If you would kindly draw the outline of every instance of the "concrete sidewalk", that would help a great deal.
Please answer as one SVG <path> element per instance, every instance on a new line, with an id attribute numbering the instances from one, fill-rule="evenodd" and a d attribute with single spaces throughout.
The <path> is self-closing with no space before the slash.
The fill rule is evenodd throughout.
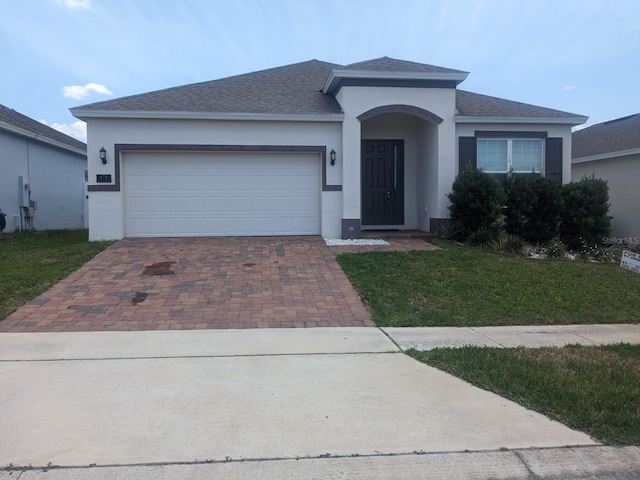
<path id="1" fill-rule="evenodd" d="M 418 327 L 398 328 L 388 327 L 382 328 L 396 343 L 403 350 L 413 349 L 420 350 L 430 350 L 436 348 L 453 348 L 465 346 L 512 347 L 522 346 L 532 348 L 560 346 L 571 344 L 596 345 L 603 344 L 624 343 L 640 344 L 640 324 L 597 324 L 592 325 L 523 326 L 473 327 Z"/>
<path id="2" fill-rule="evenodd" d="M 620 449 L 600 446 L 586 435 L 405 356 L 388 336 L 378 328 L 320 328 L 314 329 L 0 334 L 0 403 L 4 411 L 0 419 L 0 480 L 44 478 L 53 479 L 160 478 L 402 478 L 640 478 L 640 451 L 635 447 Z"/>

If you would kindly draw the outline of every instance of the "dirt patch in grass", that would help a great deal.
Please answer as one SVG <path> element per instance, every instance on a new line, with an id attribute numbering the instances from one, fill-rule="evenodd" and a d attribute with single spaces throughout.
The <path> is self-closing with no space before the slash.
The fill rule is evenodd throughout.
<path id="1" fill-rule="evenodd" d="M 632 371 L 640 377 L 640 362 L 638 358 L 621 356 L 620 354 L 609 347 L 604 347 L 596 349 L 589 349 L 589 354 L 585 355 L 583 348 L 579 346 L 571 346 L 571 348 L 547 348 L 533 349 L 523 348 L 514 350 L 514 358 L 532 359 L 538 362 L 548 362 L 553 364 L 558 370 L 570 371 L 574 370 L 579 363 L 584 368 L 595 367 L 599 367 L 603 365 L 612 365 L 617 369 L 622 369 Z"/>

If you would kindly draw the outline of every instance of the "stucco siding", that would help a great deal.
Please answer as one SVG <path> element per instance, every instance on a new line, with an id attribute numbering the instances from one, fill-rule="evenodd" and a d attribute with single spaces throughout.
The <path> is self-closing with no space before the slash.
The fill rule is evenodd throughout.
<path id="1" fill-rule="evenodd" d="M 20 225 L 19 220 L 16 224 L 15 218 L 20 216 L 20 197 L 21 193 L 19 187 L 18 179 L 20 175 L 26 179 L 28 178 L 27 143 L 23 138 L 0 131 L 0 208 L 6 215 L 7 226 L 5 231 L 9 231 L 14 229 Z"/>
<path id="2" fill-rule="evenodd" d="M 38 202 L 38 208 L 35 213 L 34 220 L 35 229 L 42 230 L 66 228 L 75 229 L 84 227 L 84 171 L 86 167 L 86 159 L 80 156 L 67 154 L 63 151 L 47 147 L 43 145 L 36 144 L 31 147 L 30 171 L 31 197 Z"/>
<path id="3" fill-rule="evenodd" d="M 425 226 L 429 223 L 429 218 L 437 218 L 446 215 L 448 203 L 445 194 L 449 191 L 455 175 L 456 152 L 455 141 L 455 90 L 443 88 L 356 87 L 343 87 L 336 96 L 345 113 L 345 119 L 343 125 L 344 176 L 345 182 L 344 194 L 345 218 L 360 218 L 360 137 L 356 134 L 360 124 L 357 117 L 375 108 L 393 105 L 406 105 L 421 108 L 442 119 L 440 124 L 429 124 L 424 120 L 420 120 L 421 132 L 416 135 L 413 145 L 414 155 L 423 157 L 427 152 L 437 163 L 419 171 L 436 175 L 427 180 L 423 177 L 414 181 L 412 189 L 407 184 L 406 209 L 407 228 L 418 228 L 419 224 Z M 429 148 L 422 141 L 428 130 L 432 137 Z M 412 171 L 418 176 L 418 167 L 414 162 Z M 428 211 L 425 217 L 424 210 L 426 206 Z M 437 153 L 433 149 L 433 145 L 437 146 Z M 426 180 L 428 184 L 419 184 Z"/>
<path id="4" fill-rule="evenodd" d="M 342 186 L 342 131 L 340 123 L 324 122 L 280 122 L 195 120 L 145 119 L 94 119 L 89 122 L 88 136 L 89 168 L 90 183 L 95 184 L 97 174 L 110 174 L 115 182 L 114 149 L 116 144 L 130 144 L 217 145 L 288 146 L 325 146 L 328 154 L 332 149 L 336 151 L 336 166 L 331 166 L 327 157 L 326 184 Z M 90 239 L 115 239 L 124 237 L 124 221 L 123 192 L 100 192 L 92 191 L 89 198 Z M 341 231 L 340 216 L 342 192 L 326 191 L 321 193 L 321 234 L 325 237 L 339 237 Z M 97 153 L 103 145 L 107 152 L 108 160 L 106 165 L 102 164 Z"/>
<path id="5" fill-rule="evenodd" d="M 418 171 L 419 185 L 417 202 L 418 222 L 418 229 L 425 231 L 430 231 L 430 223 L 429 221 L 431 217 L 442 218 L 449 215 L 439 216 L 438 208 L 446 208 L 448 200 L 439 194 L 438 163 L 438 127 L 434 125 L 427 125 L 425 121 L 421 121 L 424 134 L 419 137 L 419 142 L 418 149 L 421 160 L 418 165 Z"/>
<path id="6" fill-rule="evenodd" d="M 612 237 L 632 239 L 635 244 L 640 238 L 640 215 L 637 210 L 640 203 L 640 189 L 637 184 L 640 177 L 640 155 L 635 155 L 572 164 L 571 181 L 578 181 L 585 176 L 593 176 L 607 181 L 609 189 L 609 197 L 610 207 L 609 214 L 612 218 Z"/>
<path id="7" fill-rule="evenodd" d="M 84 227 L 84 171 L 86 167 L 86 160 L 83 156 L 14 134 L 0 132 L 0 207 L 7 216 L 7 231 L 19 228 L 22 214 L 21 203 L 21 196 L 27 197 L 26 193 L 19 188 L 19 176 L 23 177 L 25 183 L 30 183 L 31 199 L 36 201 L 38 207 L 34 214 L 33 227 L 38 230 L 57 229 L 72 229 Z"/>

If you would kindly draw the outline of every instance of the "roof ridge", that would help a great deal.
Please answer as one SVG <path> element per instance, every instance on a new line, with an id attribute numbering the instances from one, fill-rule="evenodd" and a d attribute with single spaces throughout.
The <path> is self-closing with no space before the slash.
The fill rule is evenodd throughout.
<path id="1" fill-rule="evenodd" d="M 410 72 L 437 72 L 460 73 L 468 73 L 461 70 L 449 68 L 427 63 L 418 62 L 411 60 L 400 59 L 386 56 L 376 58 L 353 63 L 343 66 L 344 69 L 349 69 L 358 68 L 366 66 L 372 66 L 371 71 L 385 71 L 390 69 L 401 72 L 403 71 Z M 403 70 L 401 69 L 392 68 L 393 66 L 397 67 L 403 64 L 406 66 L 411 66 L 412 68 Z"/>

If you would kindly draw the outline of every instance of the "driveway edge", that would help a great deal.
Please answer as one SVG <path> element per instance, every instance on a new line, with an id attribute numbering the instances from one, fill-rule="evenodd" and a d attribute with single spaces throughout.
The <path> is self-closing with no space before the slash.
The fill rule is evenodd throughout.
<path id="1" fill-rule="evenodd" d="M 194 479 L 216 478 L 237 479 L 245 478 L 280 479 L 309 478 L 354 479 L 382 479 L 391 478 L 404 480 L 428 478 L 435 479 L 466 479 L 557 480 L 570 478 L 635 479 L 640 478 L 640 450 L 636 447 L 588 446 L 580 447 L 432 453 L 416 452 L 403 454 L 364 456 L 325 456 L 298 458 L 201 460 L 190 463 L 164 464 L 87 466 L 40 466 L 27 469 L 0 470 L 0 480 L 28 480 L 45 478 L 49 480 L 68 479 L 73 480 L 132 479 L 152 478 L 160 480 L 179 478 Z"/>

